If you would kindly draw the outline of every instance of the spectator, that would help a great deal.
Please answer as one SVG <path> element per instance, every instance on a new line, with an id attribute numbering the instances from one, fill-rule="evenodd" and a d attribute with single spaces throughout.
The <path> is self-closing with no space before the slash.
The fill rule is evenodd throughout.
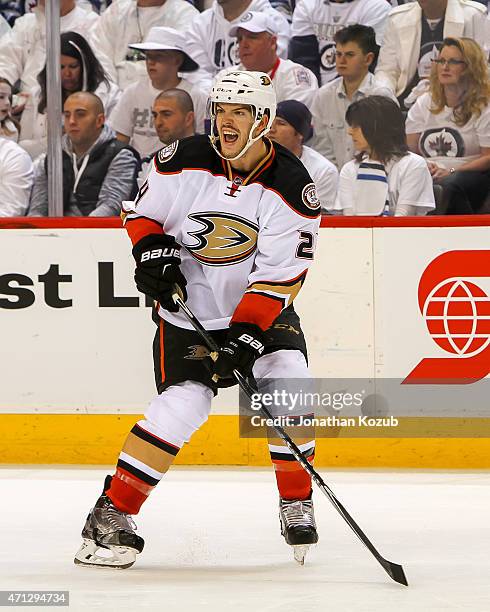
<path id="1" fill-rule="evenodd" d="M 273 83 L 276 93 L 277 101 L 292 99 L 298 100 L 310 107 L 315 93 L 318 88 L 318 82 L 313 73 L 307 68 L 290 60 L 279 58 L 277 54 L 277 20 L 273 19 L 269 13 L 249 12 L 244 15 L 239 23 L 231 27 L 229 32 L 230 36 L 237 38 L 240 63 L 239 69 L 268 73 Z M 221 72 L 226 72 L 229 68 Z"/>
<path id="2" fill-rule="evenodd" d="M 19 126 L 17 121 L 11 116 L 12 100 L 12 87 L 8 80 L 0 77 L 0 137 L 18 142 L 19 133 Z"/>
<path id="3" fill-rule="evenodd" d="M 195 134 L 195 128 L 194 109 L 192 99 L 188 93 L 181 89 L 170 89 L 158 94 L 153 104 L 152 113 L 154 126 L 160 142 L 162 145 L 167 146 L 177 141 Z M 139 185 L 142 183 L 148 172 L 150 164 L 154 156 L 157 151 L 156 151 L 142 159 L 142 166 L 138 181 Z"/>
<path id="4" fill-rule="evenodd" d="M 360 24 L 374 27 L 378 44 L 382 45 L 385 22 L 391 7 L 386 0 L 337 0 L 337 2 L 325 2 L 321 0 L 299 0 L 293 15 L 291 34 L 290 59 L 309 67 L 318 78 L 322 86 L 337 77 L 335 57 L 335 45 L 334 36 L 337 31 L 349 25 Z"/>
<path id="5" fill-rule="evenodd" d="M 63 156 L 63 195 L 64 215 L 69 216 L 111 216 L 119 214 L 122 200 L 130 199 L 135 196 L 136 178 L 139 167 L 138 159 L 130 148 L 117 140 L 113 131 L 105 123 L 102 101 L 95 94 L 88 92 L 78 92 L 68 97 L 64 105 L 64 127 L 65 133 L 62 140 Z M 34 184 L 29 212 L 29 216 L 46 216 L 48 212 L 48 189 L 47 166 L 49 162 L 46 155 L 41 155 L 36 162 Z"/>
<path id="6" fill-rule="evenodd" d="M 181 78 L 178 73 L 187 73 L 197 70 L 198 66 L 185 51 L 185 40 L 182 34 L 170 28 L 158 27 L 151 29 L 144 43 L 130 45 L 144 53 L 146 57 L 147 75 L 131 85 L 124 91 L 109 122 L 122 142 L 129 143 L 143 156 L 153 153 L 161 144 L 153 125 L 152 108 L 156 96 L 163 91 L 176 88 L 187 91 L 193 100 L 197 133 L 204 133 L 207 102 L 207 96 L 196 85 L 192 85 L 186 78 Z"/>
<path id="7" fill-rule="evenodd" d="M 230 35 L 230 28 L 240 23 L 243 17 L 250 11 L 266 13 L 276 22 L 278 56 L 286 59 L 290 32 L 290 27 L 285 17 L 271 6 L 268 0 L 215 0 L 211 8 L 196 16 L 186 34 L 188 52 L 199 65 L 200 69 L 193 79 L 207 92 L 211 89 L 212 80 L 220 70 L 238 64 L 238 56 L 236 46 L 236 39 Z"/>
<path id="8" fill-rule="evenodd" d="M 76 32 L 66 32 L 61 35 L 61 52 L 60 61 L 62 96 L 62 105 L 69 95 L 78 91 L 89 91 L 98 94 L 104 105 L 104 114 L 108 118 L 120 95 L 118 87 L 110 81 L 85 38 Z M 40 154 L 46 152 L 47 144 L 47 111 L 46 65 L 38 76 L 38 87 L 32 91 L 21 117 L 21 140 L 19 144 L 35 159 Z"/>
<path id="9" fill-rule="evenodd" d="M 324 212 L 333 209 L 337 192 L 338 172 L 335 166 L 314 150 L 304 144 L 311 136 L 312 130 L 311 123 L 312 115 L 304 104 L 295 100 L 280 101 L 277 107 L 276 115 L 269 135 L 270 139 L 284 146 L 300 159 L 316 185 L 316 192 Z"/>
<path id="10" fill-rule="evenodd" d="M 33 182 L 33 167 L 32 162 L 27 153 L 17 144 L 11 140 L 0 137 L 0 217 L 6 217 L 21 216 L 25 215 L 29 205 L 29 199 Z"/>
<path id="11" fill-rule="evenodd" d="M 187 0 L 116 0 L 102 15 L 93 33 L 92 43 L 98 57 L 110 77 L 123 90 L 136 81 L 145 74 L 144 56 L 133 47 L 129 48 L 132 43 L 141 43 L 147 36 L 152 28 L 158 26 L 163 26 L 183 31 L 188 27 L 189 23 L 198 12 Z"/>
<path id="12" fill-rule="evenodd" d="M 469 214 L 479 212 L 490 190 L 490 83 L 485 57 L 479 45 L 471 39 L 446 38 L 438 58 L 434 60 L 429 92 L 420 96 L 409 111 L 406 127 L 408 145 L 412 151 L 419 153 L 427 159 L 430 172 L 435 182 L 443 186 L 443 204 L 449 214 Z"/>
<path id="13" fill-rule="evenodd" d="M 191 97 L 185 90 L 179 89 L 169 89 L 159 94 L 153 104 L 152 113 L 155 129 L 161 143 L 165 146 L 167 146 L 178 140 L 194 135 L 195 131 L 194 127 L 195 123 L 193 102 Z"/>
<path id="14" fill-rule="evenodd" d="M 483 45 L 484 37 L 486 9 L 482 4 L 468 0 L 419 0 L 391 10 L 385 33 L 384 43 L 381 49 L 375 75 L 379 84 L 390 88 L 399 99 L 402 106 L 406 108 L 415 101 L 416 97 L 428 89 L 431 64 L 431 59 L 435 59 L 445 37 L 470 37 Z"/>
<path id="15" fill-rule="evenodd" d="M 46 28 L 44 8 L 45 0 L 39 0 L 39 4 L 33 11 L 17 19 L 11 32 L 0 39 L 0 76 L 6 78 L 14 85 L 20 79 L 20 91 L 26 100 L 30 94 L 31 90 L 37 87 L 37 77 L 46 62 Z M 76 5 L 75 0 L 60 0 L 60 26 L 61 32 L 74 31 L 87 36 L 99 17 L 94 12 L 88 13 Z M 20 112 L 26 102 L 15 107 L 13 112 Z"/>
<path id="16" fill-rule="evenodd" d="M 342 211 L 344 215 L 367 215 L 371 216 L 390 215 L 400 216 L 423 215 L 435 207 L 431 177 L 424 159 L 408 150 L 405 137 L 403 114 L 396 102 L 384 96 L 368 96 L 353 103 L 347 110 L 346 118 L 357 154 L 355 159 L 344 165 L 340 173 L 338 192 L 334 210 Z"/>
<path id="17" fill-rule="evenodd" d="M 312 107 L 314 131 L 314 137 L 311 144 L 313 148 L 335 164 L 338 169 L 353 158 L 352 140 L 347 133 L 347 125 L 345 121 L 345 113 L 350 104 L 369 95 L 383 95 L 394 97 L 389 89 L 376 86 L 373 75 L 369 71 L 376 54 L 377 47 L 374 29 L 369 26 L 351 25 L 336 32 L 334 39 L 336 46 L 336 69 L 340 78 L 321 87 L 316 94 Z"/>

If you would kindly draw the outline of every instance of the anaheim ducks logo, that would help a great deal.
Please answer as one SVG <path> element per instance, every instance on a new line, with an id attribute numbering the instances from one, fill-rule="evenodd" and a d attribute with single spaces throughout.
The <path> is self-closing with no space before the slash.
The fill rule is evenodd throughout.
<path id="1" fill-rule="evenodd" d="M 189 354 L 184 357 L 184 359 L 197 360 L 201 360 L 209 356 L 210 352 L 205 346 L 201 345 L 192 345 L 188 347 Z"/>
<path id="2" fill-rule="evenodd" d="M 258 231 L 258 226 L 250 221 L 236 215 L 223 213 L 193 213 L 187 217 L 201 225 L 200 229 L 187 233 L 197 240 L 197 244 L 183 244 L 195 259 L 208 265 L 215 266 L 231 265 L 243 261 L 252 255 L 256 248 Z"/>

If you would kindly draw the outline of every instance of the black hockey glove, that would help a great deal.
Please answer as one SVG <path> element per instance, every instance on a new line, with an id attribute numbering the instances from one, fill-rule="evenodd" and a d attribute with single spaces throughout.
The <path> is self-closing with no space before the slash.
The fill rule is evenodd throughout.
<path id="1" fill-rule="evenodd" d="M 233 370 L 236 369 L 244 376 L 250 376 L 253 365 L 256 359 L 262 355 L 264 350 L 264 340 L 262 330 L 257 326 L 253 324 L 241 323 L 231 324 L 228 332 L 225 343 L 219 352 L 217 360 L 214 362 L 213 372 L 218 378 L 225 379 L 233 379 Z"/>
<path id="2" fill-rule="evenodd" d="M 135 280 L 138 290 L 158 301 L 163 308 L 171 312 L 178 312 L 178 306 L 173 302 L 172 297 L 177 285 L 183 300 L 187 300 L 186 286 L 187 282 L 180 269 L 180 247 L 172 236 L 166 235 L 149 235 L 138 242 L 133 248 L 133 255 L 136 261 Z"/>

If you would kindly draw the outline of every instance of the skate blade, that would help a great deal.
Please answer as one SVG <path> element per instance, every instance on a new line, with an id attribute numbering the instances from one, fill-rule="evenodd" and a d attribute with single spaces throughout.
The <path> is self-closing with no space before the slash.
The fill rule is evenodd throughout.
<path id="1" fill-rule="evenodd" d="M 307 545 L 293 545 L 294 557 L 295 561 L 300 565 L 304 565 L 306 555 L 311 545 L 309 544 L 305 544 Z"/>
<path id="2" fill-rule="evenodd" d="M 126 569 L 132 566 L 136 559 L 137 550 L 135 549 L 122 546 L 111 546 L 107 548 L 101 547 L 92 540 L 84 538 L 83 542 L 80 548 L 77 552 L 74 559 L 74 563 L 78 565 L 97 567 L 101 567 L 117 569 Z M 105 556 L 96 554 L 99 550 L 103 551 L 107 554 L 112 552 L 112 556 Z"/>

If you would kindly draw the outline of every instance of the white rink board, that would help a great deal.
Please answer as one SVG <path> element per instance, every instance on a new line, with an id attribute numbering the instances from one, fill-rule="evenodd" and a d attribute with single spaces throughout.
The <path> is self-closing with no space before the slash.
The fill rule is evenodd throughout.
<path id="1" fill-rule="evenodd" d="M 155 328 L 143 299 L 135 289 L 130 244 L 125 232 L 119 229 L 11 229 L 2 232 L 2 258 L 0 262 L 0 373 L 1 380 L 0 413 L 142 413 L 154 393 L 153 367 L 151 346 Z M 372 271 L 372 229 L 326 229 L 321 229 L 317 259 L 296 304 L 308 342 L 312 371 L 317 376 L 371 376 L 374 366 Z M 109 287 L 112 296 L 131 298 L 140 306 L 99 306 L 99 266 L 102 262 L 113 270 L 113 286 Z M 220 392 L 212 407 L 215 414 L 234 414 L 238 403 L 237 390 Z M 18 309 L 5 309 L 5 300 L 18 301 L 17 297 L 5 293 L 18 291 L 20 280 L 25 304 L 35 298 L 32 304 Z M 52 275 L 56 265 L 59 275 L 72 276 L 58 283 L 48 279 L 39 280 L 50 268 Z M 45 292 L 49 299 L 72 300 L 72 305 L 60 309 L 46 305 Z M 24 275 L 14 279 L 9 274 Z"/>
<path id="2" fill-rule="evenodd" d="M 155 328 L 148 309 L 134 287 L 133 266 L 128 237 L 122 229 L 77 229 L 11 229 L 2 232 L 2 258 L 0 262 L 0 376 L 1 387 L 0 413 L 142 413 L 154 393 L 152 354 L 151 346 Z M 423 358 L 444 358 L 448 356 L 430 337 L 418 303 L 418 286 L 422 274 L 438 255 L 454 251 L 477 250 L 488 255 L 490 247 L 490 227 L 431 227 L 321 228 L 315 262 L 296 303 L 308 344 L 311 370 L 316 377 L 349 378 L 405 378 Z M 236 414 L 238 400 L 237 389 L 222 391 L 213 405 L 213 414 Z M 490 295 L 490 277 L 475 278 L 467 275 L 486 295 Z M 26 307 L 13 309 L 5 307 L 19 300 Z M 112 300 L 126 299 L 125 305 L 114 306 Z"/>

